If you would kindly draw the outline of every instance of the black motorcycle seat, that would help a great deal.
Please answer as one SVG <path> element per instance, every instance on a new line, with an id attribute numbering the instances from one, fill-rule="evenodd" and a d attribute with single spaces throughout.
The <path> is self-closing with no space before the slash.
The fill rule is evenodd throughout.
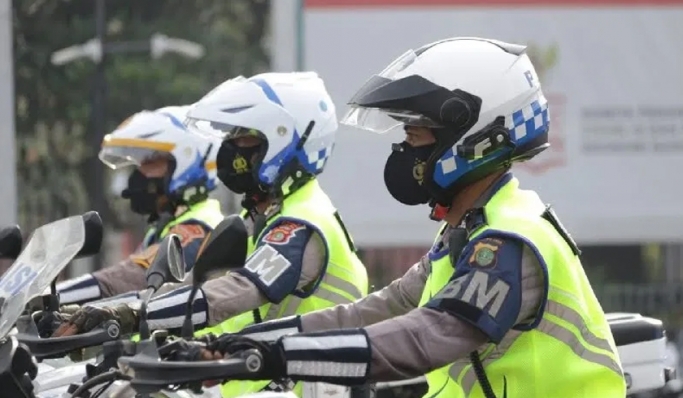
<path id="1" fill-rule="evenodd" d="M 623 346 L 631 344 L 656 340 L 665 337 L 665 331 L 662 323 L 660 320 L 648 317 L 644 317 L 639 314 L 631 313 L 609 313 L 607 319 L 614 339 L 617 346 Z"/>

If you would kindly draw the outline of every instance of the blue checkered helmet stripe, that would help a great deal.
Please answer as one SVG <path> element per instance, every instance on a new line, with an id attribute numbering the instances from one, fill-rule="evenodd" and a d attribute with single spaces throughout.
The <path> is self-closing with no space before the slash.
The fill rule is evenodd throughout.
<path id="1" fill-rule="evenodd" d="M 506 116 L 506 126 L 509 131 L 511 140 L 517 145 L 522 145 L 534 139 L 548 131 L 550 119 L 547 100 L 542 96 L 522 108 L 513 112 Z M 480 159 L 470 161 L 456 155 L 455 147 L 449 149 L 437 162 L 434 173 L 434 181 L 440 186 L 445 188 L 451 185 L 466 173 L 489 161 L 491 157 L 484 157 Z M 495 154 L 494 156 L 500 156 L 500 154 Z"/>

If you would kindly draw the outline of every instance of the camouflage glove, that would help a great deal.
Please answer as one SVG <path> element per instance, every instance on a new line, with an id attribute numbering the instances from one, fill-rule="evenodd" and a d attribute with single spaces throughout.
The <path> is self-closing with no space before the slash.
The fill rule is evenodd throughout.
<path id="1" fill-rule="evenodd" d="M 35 323 L 40 336 L 44 338 L 49 338 L 59 326 L 65 322 L 68 322 L 72 315 L 78 311 L 81 307 L 75 304 L 61 306 L 59 312 L 41 311 L 37 311 L 32 314 L 34 323 Z"/>
<path id="2" fill-rule="evenodd" d="M 67 336 L 89 332 L 103 323 L 110 320 L 118 321 L 122 334 L 129 334 L 137 331 L 139 319 L 137 312 L 123 303 L 114 307 L 107 307 L 101 308 L 86 306 L 77 311 L 66 321 L 59 326 L 53 335 L 55 337 Z"/>
<path id="3" fill-rule="evenodd" d="M 76 304 L 66 304 L 68 305 L 64 305 L 60 306 L 60 313 L 71 316 L 72 315 L 76 313 L 82 308 L 80 305 Z"/>

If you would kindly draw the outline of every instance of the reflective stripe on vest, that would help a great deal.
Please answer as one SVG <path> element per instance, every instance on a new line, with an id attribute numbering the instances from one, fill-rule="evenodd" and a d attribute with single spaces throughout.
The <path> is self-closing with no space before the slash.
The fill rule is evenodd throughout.
<path id="1" fill-rule="evenodd" d="M 585 346 L 575 334 L 567 327 L 549 320 L 544 317 L 535 330 L 554 338 L 569 346 L 576 355 L 588 361 L 607 367 L 621 376 L 622 370 L 618 362 L 610 355 L 595 351 L 612 351 L 608 340 L 597 336 L 589 330 L 584 320 L 577 311 L 559 302 L 548 300 L 545 310 L 546 314 L 550 314 L 571 324 L 580 334 L 584 343 L 594 350 L 587 350 Z M 449 369 L 449 376 L 458 382 L 467 396 L 478 380 L 470 361 L 463 361 L 452 364 Z M 511 331 L 512 336 L 506 339 L 504 346 L 499 346 L 498 350 L 504 350 L 510 347 L 523 332 L 517 331 Z M 490 356 L 482 360 L 483 366 L 500 356 Z"/>
<path id="2" fill-rule="evenodd" d="M 313 296 L 330 302 L 334 305 L 340 304 L 344 304 L 356 301 L 364 296 L 357 286 L 343 279 L 326 272 L 321 282 Z M 299 306 L 306 299 L 291 295 L 278 304 L 271 304 L 263 319 L 265 321 L 282 318 L 296 314 Z M 352 297 L 350 298 L 334 290 L 328 289 L 329 286 L 347 293 Z"/>
<path id="3" fill-rule="evenodd" d="M 560 398 L 623 398 L 626 394 L 626 388 L 615 344 L 603 312 L 592 290 L 578 258 L 555 228 L 541 216 L 546 208 L 534 192 L 518 190 L 518 180 L 512 179 L 494 194 L 484 208 L 486 224 L 472 232 L 470 239 L 494 230 L 497 235 L 509 235 L 521 239 L 542 258 L 548 271 L 549 287 L 544 314 L 538 326 L 530 331 L 509 331 L 499 345 L 487 344 L 478 351 L 488 379 L 495 394 L 500 398 L 505 394 L 510 398 L 545 398 L 549 396 Z M 485 398 L 470 359 L 461 359 L 452 364 L 427 374 L 429 390 L 426 396 L 442 398 Z M 431 262 L 431 270 L 419 305 L 424 305 L 432 295 L 443 288 L 454 270 L 448 255 Z"/>
<path id="4" fill-rule="evenodd" d="M 261 236 L 272 223 L 283 217 L 292 220 L 297 220 L 317 228 L 327 249 L 328 257 L 327 268 L 315 292 L 307 298 L 301 298 L 291 294 L 278 304 L 268 303 L 257 309 L 264 321 L 310 312 L 340 304 L 350 303 L 367 295 L 368 287 L 367 271 L 349 244 L 343 229 L 335 216 L 336 210 L 327 196 L 322 190 L 316 180 L 312 180 L 284 200 L 278 214 L 267 220 L 266 227 L 260 232 Z M 198 331 L 196 335 L 211 333 L 217 334 L 237 332 L 254 323 L 253 311 L 249 311 L 238 315 L 215 326 Z M 268 387 L 270 381 L 233 381 L 222 385 L 221 392 L 223 397 L 236 397 L 249 393 L 255 393 Z M 249 238 L 248 256 L 255 250 L 254 239 Z M 293 393 L 301 397 L 302 383 L 297 383 Z M 246 212 L 242 212 L 242 216 L 247 217 Z"/>

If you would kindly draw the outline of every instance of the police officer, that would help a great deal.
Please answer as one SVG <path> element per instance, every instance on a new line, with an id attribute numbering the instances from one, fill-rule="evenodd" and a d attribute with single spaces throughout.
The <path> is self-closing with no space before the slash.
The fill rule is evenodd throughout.
<path id="1" fill-rule="evenodd" d="M 217 155 L 218 178 L 233 192 L 244 194 L 243 213 L 250 235 L 247 260 L 243 267 L 206 282 L 197 295 L 192 319 L 197 329 L 212 326 L 201 333 L 236 332 L 249 325 L 278 318 L 305 313 L 343 303 L 350 303 L 366 295 L 368 287 L 367 272 L 357 256 L 352 239 L 335 207 L 319 185 L 316 176 L 323 171 L 332 152 L 338 126 L 335 108 L 322 80 L 313 72 L 301 73 L 265 73 L 248 78 L 240 77 L 227 81 L 210 92 L 189 110 L 186 125 L 204 135 L 224 137 Z M 190 287 L 180 287 L 152 300 L 147 308 L 150 329 L 166 329 L 177 332 L 181 326 Z M 92 309 L 77 316 L 58 330 L 55 335 L 67 335 L 86 331 L 108 318 L 120 321 L 124 333 L 134 331 L 137 326 L 137 312 L 126 305 L 114 308 Z M 293 386 L 286 380 L 265 379 L 256 383 L 230 383 L 223 387 L 223 397 L 229 397 L 262 390 L 277 390 Z"/>
<path id="2" fill-rule="evenodd" d="M 223 219 L 218 201 L 208 198 L 208 194 L 216 187 L 216 162 L 206 160 L 214 157 L 218 147 L 205 138 L 189 133 L 183 124 L 189 106 L 174 106 L 151 111 L 139 112 L 122 123 L 115 131 L 104 138 L 99 156 L 103 163 L 113 169 L 135 166 L 128 180 L 128 186 L 121 195 L 130 201 L 131 211 L 148 216 L 149 227 L 139 248 L 127 259 L 118 264 L 58 284 L 61 304 L 78 304 L 131 292 L 131 296 L 137 296 L 137 291 L 146 288 L 145 270 L 156 253 L 159 241 L 170 232 L 180 236 L 187 267 L 191 269 L 205 235 Z"/>
<path id="3" fill-rule="evenodd" d="M 394 146 L 384 171 L 387 188 L 395 199 L 407 205 L 430 204 L 432 219 L 445 221 L 428 254 L 399 280 L 355 303 L 247 328 L 238 335 L 224 335 L 202 352 L 203 359 L 220 358 L 247 348 L 259 349 L 267 364 L 254 378 L 290 377 L 296 380 L 317 381 L 348 385 L 410 378 L 425 374 L 429 385 L 428 397 L 588 398 L 597 397 L 623 398 L 627 392 L 618 355 L 607 321 L 581 265 L 577 246 L 552 211 L 534 192 L 520 189 L 518 181 L 509 171 L 512 164 L 530 159 L 548 147 L 548 104 L 524 46 L 477 38 L 450 38 L 409 51 L 367 82 L 355 95 L 343 123 L 382 133 L 402 123 L 406 140 Z"/>

